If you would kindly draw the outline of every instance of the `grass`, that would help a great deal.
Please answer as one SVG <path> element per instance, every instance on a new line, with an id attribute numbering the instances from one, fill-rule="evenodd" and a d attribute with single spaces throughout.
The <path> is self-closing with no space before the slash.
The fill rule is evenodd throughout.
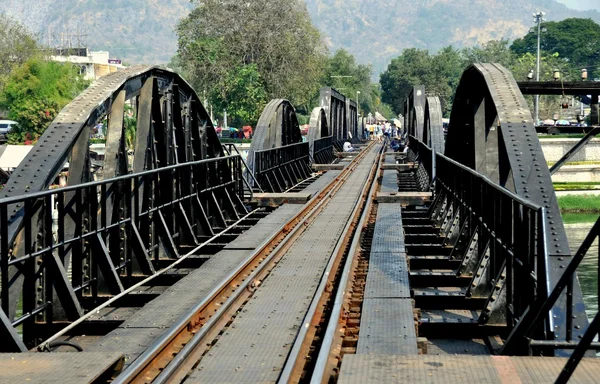
<path id="1" fill-rule="evenodd" d="M 600 182 L 593 182 L 557 182 L 553 183 L 555 191 L 561 191 L 582 190 L 596 190 L 600 189 Z"/>
<path id="2" fill-rule="evenodd" d="M 538 137 L 540 139 L 565 139 L 563 138 L 572 139 L 578 139 L 582 138 L 586 135 L 584 134 L 557 134 L 553 135 L 543 134 L 539 134 Z"/>
<path id="3" fill-rule="evenodd" d="M 564 196 L 558 196 L 558 204 L 562 213 L 600 213 L 600 195 L 568 195 Z"/>
<path id="4" fill-rule="evenodd" d="M 566 212 L 562 214 L 563 222 L 566 224 L 590 223 L 595 222 L 598 218 L 598 214 L 590 213 L 574 213 Z"/>

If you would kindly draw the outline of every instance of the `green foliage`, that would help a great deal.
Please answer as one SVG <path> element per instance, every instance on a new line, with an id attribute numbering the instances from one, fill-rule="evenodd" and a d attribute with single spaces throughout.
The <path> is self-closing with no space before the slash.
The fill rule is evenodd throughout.
<path id="1" fill-rule="evenodd" d="M 361 115 L 365 115 L 369 113 L 374 113 L 378 110 L 380 102 L 380 93 L 378 88 L 371 83 L 372 69 L 370 65 L 366 65 L 358 64 L 353 55 L 344 49 L 340 49 L 335 52 L 333 56 L 329 57 L 327 60 L 323 77 L 321 81 L 322 86 L 330 86 L 338 90 L 343 94 L 353 100 L 357 99 L 357 92 L 361 92 L 358 95 L 359 108 Z M 317 94 L 312 105 L 318 105 Z"/>
<path id="2" fill-rule="evenodd" d="M 600 73 L 597 68 L 597 64 L 600 59 L 600 26 L 591 19 L 570 18 L 559 22 L 552 21 L 541 24 L 547 31 L 541 33 L 540 44 L 541 50 L 551 55 L 557 54 L 568 62 L 570 66 L 579 70 L 586 67 L 591 76 L 600 76 Z M 521 55 L 529 53 L 535 55 L 537 48 L 537 29 L 522 38 L 514 41 L 511 48 L 516 54 Z"/>
<path id="3" fill-rule="evenodd" d="M 104 138 L 90 138 L 89 143 L 92 144 L 104 144 L 106 143 L 106 139 Z"/>
<path id="4" fill-rule="evenodd" d="M 525 48 L 525 40 L 530 43 L 531 33 L 523 39 L 515 41 L 511 47 L 506 39 L 488 41 L 486 44 L 457 51 L 450 46 L 442 49 L 436 54 L 430 54 L 427 50 L 407 49 L 398 57 L 394 59 L 382 75 L 380 80 L 383 93 L 383 101 L 389 103 L 397 113 L 402 113 L 404 101 L 413 85 L 424 84 L 428 94 L 440 96 L 444 115 L 449 116 L 453 97 L 462 73 L 467 66 L 479 62 L 484 63 L 488 62 L 499 63 L 512 71 L 514 78 L 518 81 L 524 81 L 531 70 L 536 67 L 536 54 L 529 51 L 531 47 Z M 548 80 L 553 78 L 553 72 L 558 69 L 561 73 L 561 78 L 566 81 L 579 79 L 580 70 L 571 57 L 583 58 L 582 52 L 588 52 L 591 48 L 600 56 L 600 38 L 595 40 L 569 38 L 567 43 L 571 45 L 569 52 L 564 43 L 555 41 L 555 46 L 562 47 L 559 51 L 542 51 L 540 63 L 540 80 Z M 560 100 L 560 96 L 542 95 L 540 99 L 540 117 L 551 118 Z M 570 31 L 580 24 L 586 26 L 585 30 L 595 37 L 591 31 L 600 30 L 600 26 L 590 20 L 580 19 L 568 19 L 561 23 L 547 24 L 569 26 L 561 29 Z M 549 28 L 548 35 L 555 39 L 565 37 L 551 31 L 555 29 Z M 533 98 L 529 95 L 526 99 L 532 109 Z"/>
<path id="5" fill-rule="evenodd" d="M 231 125 L 234 126 L 250 125 L 255 126 L 263 109 L 267 102 L 267 95 L 264 84 L 258 71 L 256 64 L 250 64 L 231 69 L 223 78 L 219 79 L 217 87 L 213 88 L 209 94 L 214 106 L 219 110 L 227 110 L 228 114 L 232 117 Z"/>
<path id="6" fill-rule="evenodd" d="M 178 58 L 172 62 L 184 69 L 184 73 L 198 91 L 205 90 L 209 93 L 210 100 L 216 107 L 227 107 L 230 115 L 247 123 L 256 120 L 267 100 L 274 98 L 287 98 L 295 105 L 307 105 L 318 88 L 326 55 L 326 49 L 319 32 L 312 24 L 304 3 L 296 0 L 258 0 L 250 2 L 240 2 L 236 0 L 207 0 L 194 2 L 195 8 L 178 26 Z"/>
<path id="7" fill-rule="evenodd" d="M 464 65 L 466 67 L 474 63 L 497 63 L 501 64 L 507 68 L 511 68 L 514 64 L 517 56 L 510 50 L 510 41 L 507 39 L 502 39 L 500 40 L 492 40 L 482 45 L 463 49 L 461 53 L 465 60 Z"/>
<path id="8" fill-rule="evenodd" d="M 382 100 L 390 105 L 395 112 L 402 113 L 405 99 L 414 85 L 424 85 L 428 93 L 439 96 L 442 104 L 442 109 L 445 115 L 449 114 L 451 108 L 453 96 L 463 70 L 464 60 L 459 51 L 450 46 L 441 50 L 438 54 L 432 55 L 427 51 L 413 48 L 404 50 L 402 55 L 392 61 L 388 68 L 381 76 Z"/>
<path id="9" fill-rule="evenodd" d="M 78 74 L 78 70 L 73 65 L 46 61 L 39 58 L 32 58 L 19 67 L 13 70 L 0 97 L 0 106 L 9 110 L 8 118 L 18 122 L 20 127 L 9 134 L 9 142 L 21 142 L 25 140 L 35 140 L 39 137 L 61 109 L 83 90 L 89 84 Z"/>
<path id="10" fill-rule="evenodd" d="M 129 105 L 126 104 L 124 110 L 125 110 L 124 119 L 125 143 L 127 148 L 133 149 L 135 144 L 136 138 L 137 125 L 137 121 L 133 113 L 133 108 Z"/>
<path id="11" fill-rule="evenodd" d="M 33 34 L 15 20 L 0 12 L 0 93 L 4 87 L 8 78 L 15 67 L 22 65 L 26 61 L 39 53 L 39 48 Z"/>

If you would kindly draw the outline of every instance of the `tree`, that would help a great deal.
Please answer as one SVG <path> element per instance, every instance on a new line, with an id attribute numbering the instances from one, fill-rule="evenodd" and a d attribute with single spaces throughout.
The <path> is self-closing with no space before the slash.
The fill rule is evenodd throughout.
<path id="1" fill-rule="evenodd" d="M 267 96 L 263 82 L 255 64 L 251 64 L 234 68 L 219 81 L 219 86 L 212 89 L 209 94 L 217 110 L 227 110 L 229 115 L 233 117 L 232 125 L 240 126 L 243 124 L 255 125 L 257 122 L 263 109 L 267 102 Z"/>
<path id="2" fill-rule="evenodd" d="M 461 53 L 465 60 L 464 67 L 466 67 L 474 63 L 498 63 L 507 68 L 511 68 L 514 64 L 516 57 L 515 53 L 509 48 L 510 41 L 507 39 L 503 39 L 499 40 L 492 40 L 482 45 L 463 49 Z"/>
<path id="3" fill-rule="evenodd" d="M 428 51 L 411 48 L 403 51 L 402 55 L 392 61 L 385 72 L 381 75 L 380 80 L 382 91 L 382 100 L 390 105 L 396 113 L 403 113 L 404 102 L 410 91 L 414 85 L 424 85 L 428 94 L 439 96 L 442 104 L 442 109 L 445 115 L 449 114 L 451 108 L 453 96 L 463 70 L 464 59 L 460 56 L 460 52 L 450 46 L 443 49 L 436 55 L 430 55 Z"/>
<path id="4" fill-rule="evenodd" d="M 44 60 L 40 58 L 32 58 L 13 70 L 0 97 L 0 106 L 7 109 L 9 118 L 19 123 L 18 129 L 13 131 L 9 137 L 9 142 L 21 142 L 27 139 L 36 140 L 56 116 L 60 110 L 90 84 L 80 76 L 77 68 L 68 63 L 63 64 Z"/>
<path id="5" fill-rule="evenodd" d="M 583 68 L 587 69 L 591 76 L 600 76 L 600 71 L 596 68 L 597 64 L 600 59 L 600 26 L 591 19 L 570 18 L 559 22 L 554 21 L 543 23 L 541 27 L 547 30 L 541 34 L 540 43 L 541 50 L 550 55 L 556 53 L 561 57 L 567 60 L 573 69 L 579 70 Z M 514 41 L 511 48 L 516 54 L 521 55 L 528 53 L 535 55 L 537 50 L 537 29 L 520 39 Z"/>
<path id="6" fill-rule="evenodd" d="M 4 14 L 0 14 L 0 92 L 3 89 L 10 74 L 14 68 L 21 65 L 30 58 L 40 52 L 34 35 L 23 26 L 15 20 Z"/>
<path id="7" fill-rule="evenodd" d="M 346 96 L 354 100 L 356 99 L 357 92 L 360 92 L 358 100 L 360 104 L 360 110 L 363 115 L 370 112 L 374 113 L 376 108 L 376 101 L 380 97 L 378 88 L 372 86 L 371 77 L 372 69 L 370 65 L 366 65 L 358 64 L 353 56 L 347 51 L 343 49 L 338 49 L 333 56 L 328 58 L 325 66 L 325 70 L 321 82 L 321 86 L 330 86 L 338 90 Z M 318 101 L 316 97 L 312 105 L 317 105 Z"/>
<path id="8" fill-rule="evenodd" d="M 174 61 L 179 63 L 196 89 L 208 91 L 229 84 L 252 79 L 254 90 L 261 84 L 267 98 L 286 98 L 296 105 L 307 104 L 319 85 L 326 54 L 326 49 L 319 32 L 312 24 L 304 2 L 297 0 L 258 0 L 250 2 L 240 2 L 236 0 L 206 0 L 194 2 L 196 7 L 178 26 L 178 60 Z M 238 95 L 231 93 L 211 92 L 211 102 L 230 105 Z M 241 68 L 252 65 L 259 76 L 250 75 L 253 70 L 246 71 Z M 256 109 L 262 109 L 263 97 L 257 97 Z M 235 80 L 239 75 L 244 78 Z"/>

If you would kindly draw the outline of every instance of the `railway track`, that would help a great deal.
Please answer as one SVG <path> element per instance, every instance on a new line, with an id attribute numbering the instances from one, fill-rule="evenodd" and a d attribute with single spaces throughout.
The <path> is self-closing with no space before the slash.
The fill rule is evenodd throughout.
<path id="1" fill-rule="evenodd" d="M 146 382 L 180 382 L 189 378 L 189 373 L 198 367 L 204 356 L 209 355 L 223 334 L 232 324 L 248 302 L 293 245 L 319 216 L 348 180 L 364 158 L 376 148 L 369 146 L 362 151 L 340 174 L 285 225 L 253 253 L 244 264 L 235 269 L 184 317 L 168 330 L 116 378 L 115 383 Z M 330 345 L 325 339 L 330 314 L 336 315 L 339 287 L 345 287 L 350 263 L 349 255 L 353 255 L 357 242 L 356 229 L 365 226 L 365 205 L 369 204 L 381 155 L 377 154 L 377 161 L 370 167 L 366 181 L 361 187 L 360 197 L 352 209 L 351 219 L 346 224 L 330 260 L 303 322 L 307 326 L 301 327 L 281 373 L 280 381 L 300 381 L 308 379 L 318 359 L 319 346 L 323 343 Z"/>

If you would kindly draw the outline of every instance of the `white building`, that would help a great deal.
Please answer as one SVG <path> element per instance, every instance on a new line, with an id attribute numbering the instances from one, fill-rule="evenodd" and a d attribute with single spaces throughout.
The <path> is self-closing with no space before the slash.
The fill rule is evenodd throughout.
<path id="1" fill-rule="evenodd" d="M 102 76 L 116 71 L 123 67 L 121 60 L 115 59 L 110 59 L 109 52 L 105 51 L 90 51 L 86 48 L 70 48 L 68 49 L 56 49 L 53 56 L 51 54 L 51 60 L 58 62 L 69 62 L 80 67 L 80 72 L 87 80 L 95 80 Z"/>

